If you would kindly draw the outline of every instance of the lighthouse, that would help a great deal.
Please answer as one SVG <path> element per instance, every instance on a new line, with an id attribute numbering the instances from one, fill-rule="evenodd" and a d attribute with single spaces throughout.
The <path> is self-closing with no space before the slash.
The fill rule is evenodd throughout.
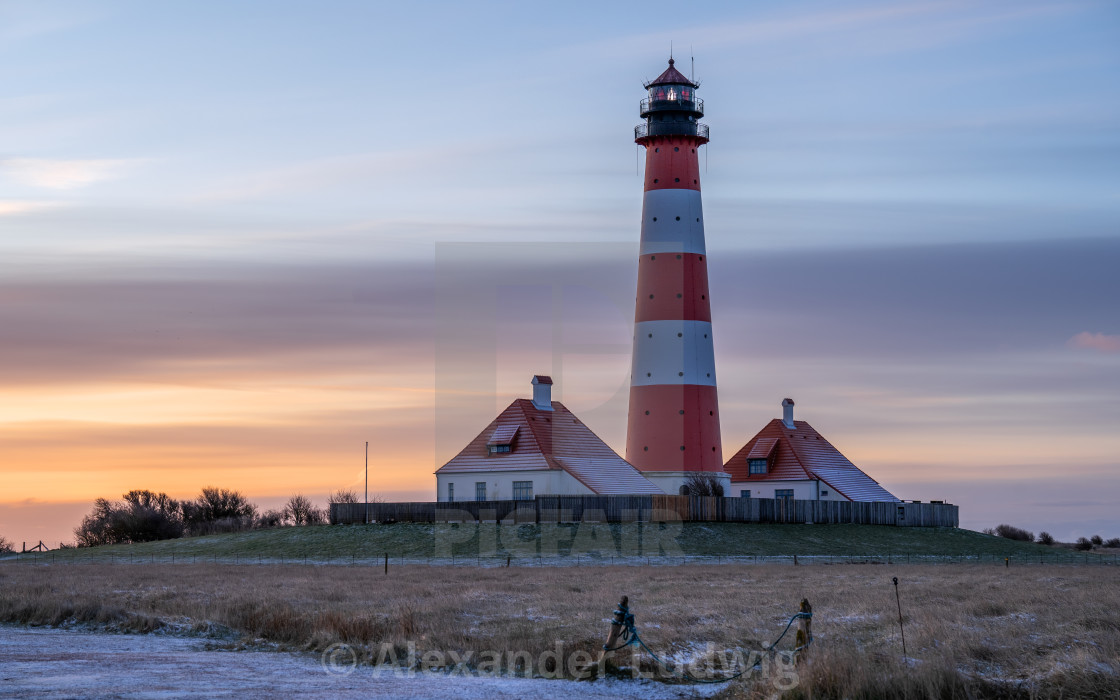
<path id="1" fill-rule="evenodd" d="M 626 450 L 626 459 L 668 494 L 685 493 L 687 480 L 697 472 L 707 472 L 727 487 L 730 480 L 723 467 L 699 169 L 698 149 L 709 141 L 709 128 L 697 121 L 703 116 L 703 101 L 696 96 L 698 85 L 675 68 L 671 57 L 666 71 L 644 86 L 649 94 L 640 102 L 640 116 L 646 121 L 635 128 L 635 141 L 645 148 L 646 156 Z"/>

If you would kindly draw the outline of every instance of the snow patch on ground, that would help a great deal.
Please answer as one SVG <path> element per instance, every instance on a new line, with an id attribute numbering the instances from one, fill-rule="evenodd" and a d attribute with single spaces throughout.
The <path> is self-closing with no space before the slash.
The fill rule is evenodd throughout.
<path id="1" fill-rule="evenodd" d="M 328 673 L 318 655 L 270 651 L 208 651 L 205 640 L 159 635 L 125 635 L 53 629 L 0 626 L 0 695 L 49 699 L 78 697 L 159 698 L 203 697 L 254 700 L 297 696 L 308 697 L 394 699 L 402 697 L 437 700 L 456 698 L 498 700 L 566 698 L 667 700 L 708 697 L 726 687 L 721 684 L 698 686 L 665 684 L 654 681 L 608 678 L 586 681 L 475 677 L 434 673 L 416 673 L 410 676 L 391 670 L 360 667 L 346 675 Z"/>

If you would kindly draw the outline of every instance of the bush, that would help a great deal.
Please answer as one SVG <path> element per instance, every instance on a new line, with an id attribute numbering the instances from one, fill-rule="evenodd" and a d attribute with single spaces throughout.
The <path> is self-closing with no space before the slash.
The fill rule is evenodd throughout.
<path id="1" fill-rule="evenodd" d="M 119 544 L 169 539 L 183 536 L 182 504 L 163 493 L 155 493 L 145 490 L 132 490 L 122 496 L 122 501 L 110 501 L 101 497 L 95 501 L 93 511 L 84 518 L 75 532 L 79 546 L 94 546 L 108 544 Z"/>
<path id="2" fill-rule="evenodd" d="M 285 515 L 283 510 L 271 509 L 258 516 L 254 527 L 260 529 L 267 529 L 279 527 L 285 525 Z"/>
<path id="3" fill-rule="evenodd" d="M 0 554 L 5 553 L 9 553 L 14 551 L 14 545 L 8 540 L 0 535 Z"/>
<path id="4" fill-rule="evenodd" d="M 319 509 L 315 508 L 310 499 L 302 495 L 298 494 L 291 497 L 288 501 L 284 509 L 285 520 L 296 526 L 311 525 L 321 524 L 324 518 L 322 513 Z"/>
<path id="5" fill-rule="evenodd" d="M 199 535 L 241 531 L 253 527 L 257 510 L 256 506 L 249 502 L 244 495 L 236 491 L 205 486 L 197 499 L 182 503 L 183 520 L 186 528 L 192 535 Z"/>
<path id="6" fill-rule="evenodd" d="M 1088 551 L 1093 549 L 1093 545 L 1091 541 L 1084 537 L 1079 537 L 1074 546 L 1075 549 L 1081 551 Z"/>
<path id="7" fill-rule="evenodd" d="M 1110 548 L 1120 548 L 1120 538 L 1112 538 L 1105 541 L 1103 546 Z"/>
<path id="8" fill-rule="evenodd" d="M 997 536 L 1013 540 L 1029 542 L 1034 542 L 1034 533 L 1006 524 L 1000 524 L 995 528 L 994 532 Z"/>
<path id="9" fill-rule="evenodd" d="M 682 495 L 701 496 L 717 496 L 721 497 L 725 494 L 723 486 L 718 479 L 713 474 L 704 472 L 693 472 L 688 475 L 681 491 Z"/>
<path id="10" fill-rule="evenodd" d="M 1090 542 L 1094 545 L 1099 546 L 1103 544 L 1102 536 L 1098 535 L 1094 535 L 1090 538 Z"/>
<path id="11" fill-rule="evenodd" d="M 1049 533 L 1044 531 L 1039 534 L 1038 539 L 1038 543 L 1049 546 L 1054 544 L 1054 537 Z"/>

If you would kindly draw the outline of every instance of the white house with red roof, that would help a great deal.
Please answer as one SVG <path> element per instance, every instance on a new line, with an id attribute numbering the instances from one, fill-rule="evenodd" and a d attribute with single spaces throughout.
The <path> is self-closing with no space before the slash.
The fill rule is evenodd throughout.
<path id="1" fill-rule="evenodd" d="M 437 501 L 531 500 L 538 495 L 584 495 L 663 494 L 661 490 L 615 452 L 561 403 L 551 400 L 552 378 L 538 374 L 532 379 L 533 399 L 516 399 L 458 454 L 437 470 Z"/>
<path id="2" fill-rule="evenodd" d="M 900 501 L 896 497 L 845 457 L 807 422 L 793 420 L 794 400 L 787 398 L 782 401 L 783 418 L 772 420 L 739 450 L 724 466 L 724 471 L 731 475 L 731 491 L 726 495 L 759 498 L 790 498 L 800 500 Z"/>

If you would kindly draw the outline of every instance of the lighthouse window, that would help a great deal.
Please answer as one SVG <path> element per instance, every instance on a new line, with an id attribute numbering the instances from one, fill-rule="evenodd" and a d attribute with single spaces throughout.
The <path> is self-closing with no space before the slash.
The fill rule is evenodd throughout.
<path id="1" fill-rule="evenodd" d="M 680 221 L 680 216 L 677 216 L 676 219 L 676 221 Z"/>
<path id="2" fill-rule="evenodd" d="M 680 182 L 680 178 L 679 177 L 674 179 L 675 182 L 678 183 Z M 679 216 L 678 219 L 679 221 Z"/>
<path id="3" fill-rule="evenodd" d="M 763 458 L 761 459 L 752 459 L 748 460 L 749 474 L 767 474 L 767 460 Z"/>
<path id="4" fill-rule="evenodd" d="M 655 223 L 657 221 L 657 217 L 653 217 L 652 219 Z"/>

